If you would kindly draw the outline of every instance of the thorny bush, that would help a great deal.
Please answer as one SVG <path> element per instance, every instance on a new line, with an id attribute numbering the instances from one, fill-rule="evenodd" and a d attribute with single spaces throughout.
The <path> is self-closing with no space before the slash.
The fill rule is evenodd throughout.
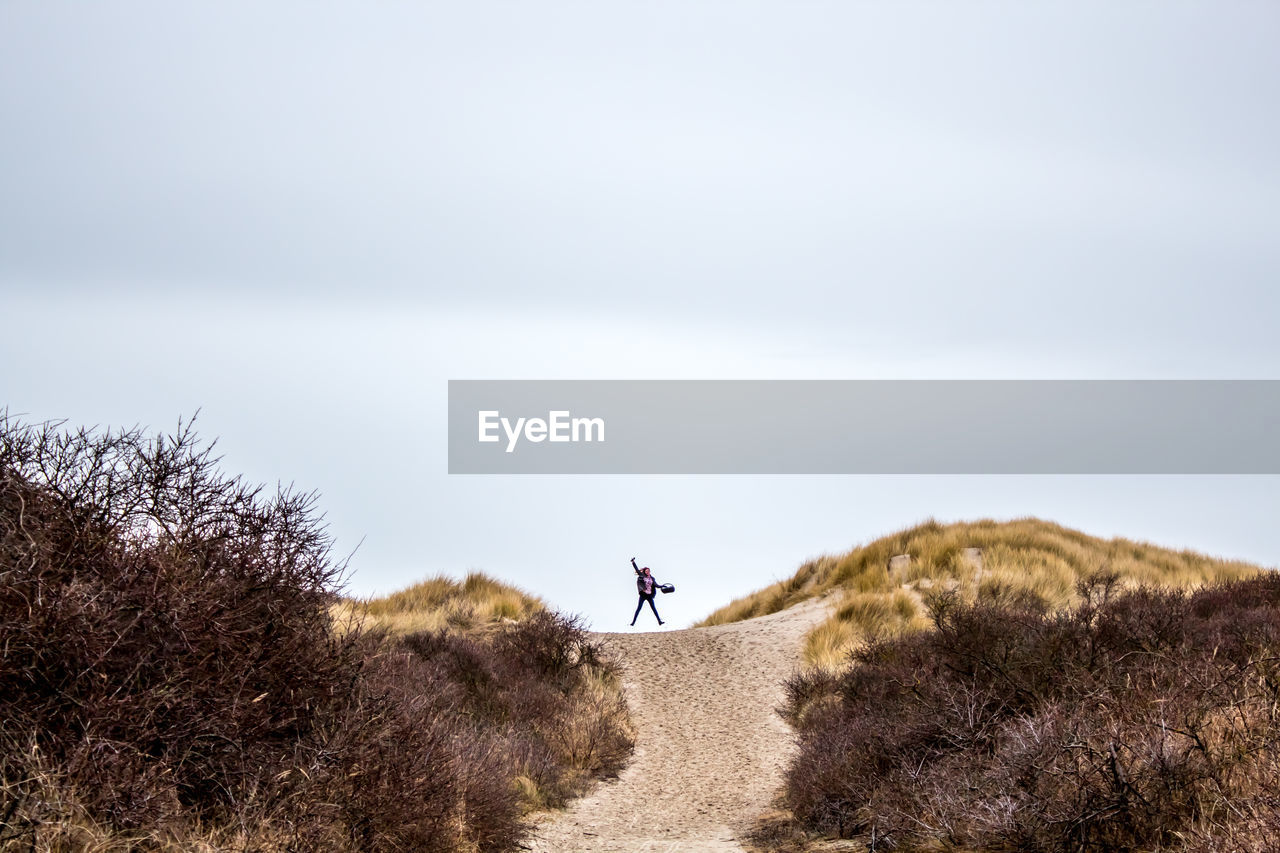
<path id="1" fill-rule="evenodd" d="M 612 673 L 576 622 L 548 613 L 484 641 L 442 636 L 399 639 L 333 628 L 330 607 L 346 566 L 335 558 L 314 494 L 261 489 L 220 473 L 211 446 L 202 447 L 189 422 L 169 436 L 24 425 L 0 413 L 0 849 L 74 849 L 91 845 L 80 835 L 121 840 L 118 849 L 182 847 L 217 836 L 217 847 L 250 850 L 511 850 L 526 832 L 515 777 L 535 773 L 556 802 L 577 791 L 588 774 L 616 773 L 631 748 L 620 698 L 591 688 Z M 583 769 L 557 744 L 588 723 L 602 731 Z"/>
<path id="2" fill-rule="evenodd" d="M 1262 851 L 1280 847 L 1280 576 L 1270 574 L 1191 592 L 1144 589 L 1118 593 L 1114 576 L 1101 575 L 1082 586 L 1083 607 L 1051 614 L 1022 603 L 963 603 L 952 595 L 932 600 L 933 631 L 869 644 L 838 677 L 823 672 L 791 679 L 786 713 L 800 730 L 801 748 L 789 772 L 785 798 L 797 821 L 808 832 L 860 838 L 873 849 L 988 849 L 1034 851 Z"/>

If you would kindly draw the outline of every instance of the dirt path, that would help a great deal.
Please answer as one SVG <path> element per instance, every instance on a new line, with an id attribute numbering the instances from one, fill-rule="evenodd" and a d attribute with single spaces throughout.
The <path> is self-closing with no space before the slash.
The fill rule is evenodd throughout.
<path id="1" fill-rule="evenodd" d="M 730 625 L 655 633 L 599 634 L 624 663 L 624 686 L 638 733 L 635 757 L 617 781 L 601 785 L 566 811 L 545 818 L 530 847 L 539 853 L 585 853 L 591 851 L 682 853 L 689 851 L 743 851 L 736 838 L 766 809 L 779 786 L 792 745 L 790 730 L 774 711 L 782 702 L 781 682 L 796 668 L 803 634 L 828 614 L 824 603 L 809 602 L 776 614 Z"/>

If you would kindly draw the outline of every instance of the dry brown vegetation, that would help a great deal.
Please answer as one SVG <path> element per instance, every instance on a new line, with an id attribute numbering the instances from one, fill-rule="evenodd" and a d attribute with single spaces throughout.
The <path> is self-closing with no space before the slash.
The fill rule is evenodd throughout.
<path id="1" fill-rule="evenodd" d="M 790 578 L 726 606 L 706 620 L 713 624 L 774 612 L 811 597 L 833 596 L 836 612 L 806 637 L 807 668 L 788 681 L 785 715 L 801 739 L 777 812 L 760 823 L 757 843 L 768 850 L 1047 851 L 1271 851 L 1280 844 L 1280 576 L 1254 566 L 1122 539 L 1102 540 L 1037 519 L 943 525 L 931 521 L 837 556 L 811 560 Z"/>
<path id="2" fill-rule="evenodd" d="M 356 624 L 334 631 L 334 593 L 344 566 L 334 559 L 312 495 L 265 491 L 224 475 L 187 424 L 171 436 L 151 438 L 137 430 L 107 433 L 23 425 L 0 415 L 0 849 L 43 851 L 207 850 L 506 851 L 520 845 L 529 807 L 560 804 L 593 777 L 615 773 L 632 747 L 614 670 L 575 620 L 527 607 L 481 631 L 410 631 L 400 634 Z M 475 600 L 506 598 L 493 583 L 476 577 L 461 584 Z"/>
<path id="3" fill-rule="evenodd" d="M 1101 571 L 1115 574 L 1122 587 L 1188 588 L 1249 576 L 1259 571 L 1257 566 L 1123 539 L 1104 540 L 1036 518 L 1007 522 L 985 521 L 945 524 L 931 521 L 876 540 L 840 556 L 826 556 L 806 562 L 793 576 L 735 601 L 710 615 L 701 625 L 721 624 L 776 612 L 806 599 L 826 595 L 836 596 L 835 614 L 806 638 L 805 658 L 811 666 L 840 668 L 850 652 L 867 642 L 923 629 L 930 625 L 923 599 L 935 591 L 953 589 L 966 601 L 1020 600 L 1051 611 L 1078 605 L 1077 584 Z M 901 554 L 910 558 L 907 566 L 889 571 L 890 559 Z M 969 549 L 978 549 L 975 560 Z"/>
<path id="4" fill-rule="evenodd" d="M 814 837 L 853 838 L 862 850 L 1139 851 L 1274 851 L 1280 845 L 1280 575 L 1269 573 L 1192 592 L 1144 588 L 1119 592 L 1116 575 L 1104 575 L 1080 586 L 1081 606 L 1053 614 L 1032 602 L 965 602 L 954 591 L 930 599 L 933 629 L 867 644 L 840 675 L 818 669 L 791 679 L 786 713 L 799 730 L 801 748 L 789 772 L 785 799 L 794 819 L 773 820 L 761 840 L 771 849 L 816 849 Z"/>

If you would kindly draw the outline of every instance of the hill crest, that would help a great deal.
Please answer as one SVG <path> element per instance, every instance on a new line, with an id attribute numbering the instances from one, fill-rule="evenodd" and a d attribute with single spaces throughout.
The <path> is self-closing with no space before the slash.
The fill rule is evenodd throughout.
<path id="1" fill-rule="evenodd" d="M 939 591 L 950 590 L 969 600 L 1016 601 L 1052 610 L 1073 606 L 1078 599 L 1078 583 L 1101 573 L 1115 573 L 1122 587 L 1192 588 L 1254 575 L 1262 566 L 1122 538 L 1104 539 L 1034 517 L 1007 521 L 984 520 L 944 524 L 931 520 L 860 545 L 841 555 L 826 555 L 806 562 L 790 577 L 736 600 L 710 614 L 699 626 L 725 624 L 777 612 L 810 599 L 832 595 L 833 615 L 810 632 L 805 641 L 805 661 L 812 666 L 840 665 L 849 651 L 872 636 L 891 636 L 927 627 L 925 599 Z"/>

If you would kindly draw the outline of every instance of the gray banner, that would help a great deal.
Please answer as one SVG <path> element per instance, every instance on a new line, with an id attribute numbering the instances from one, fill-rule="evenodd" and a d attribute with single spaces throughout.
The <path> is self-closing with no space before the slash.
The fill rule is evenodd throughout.
<path id="1" fill-rule="evenodd" d="M 449 382 L 449 473 L 459 474 L 1280 474 L 1280 380 L 1085 380 L 935 381 L 819 380 L 561 381 L 453 380 Z"/>

